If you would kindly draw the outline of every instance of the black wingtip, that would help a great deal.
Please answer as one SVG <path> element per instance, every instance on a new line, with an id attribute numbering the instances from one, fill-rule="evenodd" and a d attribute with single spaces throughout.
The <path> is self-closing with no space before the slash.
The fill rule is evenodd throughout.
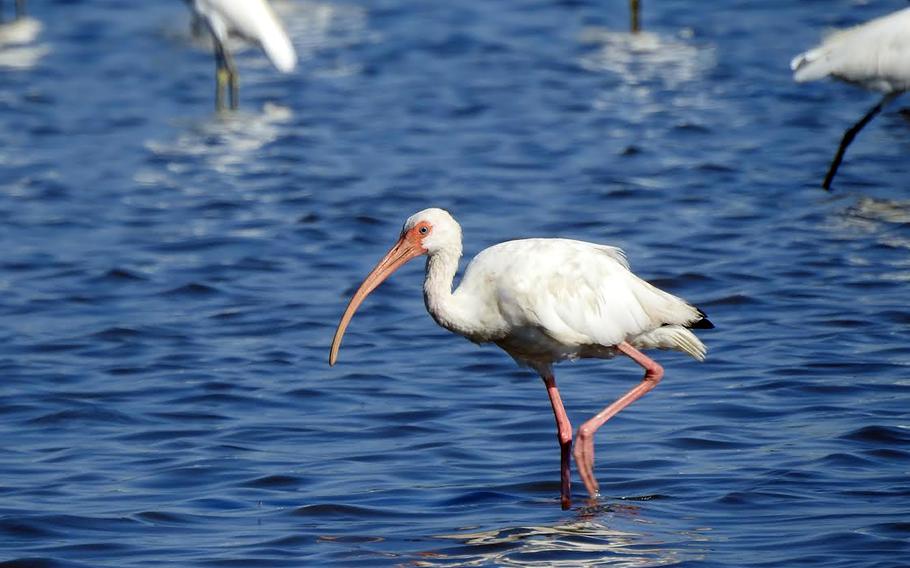
<path id="1" fill-rule="evenodd" d="M 698 312 L 701 317 L 700 319 L 693 322 L 687 326 L 691 329 L 714 329 L 715 327 L 713 323 L 708 319 L 706 315 L 703 311 L 699 309 Z"/>

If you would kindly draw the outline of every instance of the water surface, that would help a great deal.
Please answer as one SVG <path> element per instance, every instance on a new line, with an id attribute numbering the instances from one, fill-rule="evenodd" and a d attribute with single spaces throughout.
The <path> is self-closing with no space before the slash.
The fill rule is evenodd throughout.
<path id="1" fill-rule="evenodd" d="M 793 85 L 786 63 L 830 27 L 855 23 L 904 6 L 905 2 L 718 2 L 645 2 L 643 35 L 625 34 L 626 2 L 275 2 L 302 59 L 295 75 L 279 76 L 254 48 L 240 52 L 241 111 L 221 118 L 212 112 L 212 55 L 190 39 L 188 17 L 180 2 L 34 1 L 29 10 L 41 28 L 23 43 L 0 46 L 0 316 L 0 560 L 11 566 L 670 566 L 758 566 L 894 567 L 910 564 L 910 424 L 909 419 L 910 127 L 894 106 L 858 136 L 830 194 L 817 188 L 844 128 L 874 103 L 875 95 L 834 83 Z M 597 440 L 601 502 L 559 510 L 558 450 L 552 416 L 541 381 L 493 347 L 480 348 L 438 328 L 423 310 L 419 262 L 400 271 L 365 304 L 351 325 L 336 368 L 326 364 L 332 332 L 352 290 L 396 237 L 404 218 L 428 205 L 449 208 L 464 227 L 466 257 L 506 238 L 560 235 L 622 246 L 638 274 L 704 308 L 718 328 L 701 334 L 710 351 L 703 365 L 674 352 L 654 355 L 667 369 L 662 385 L 602 429 Z M 641 371 L 627 360 L 562 364 L 556 370 L 571 419 L 577 425 L 637 382 Z"/>

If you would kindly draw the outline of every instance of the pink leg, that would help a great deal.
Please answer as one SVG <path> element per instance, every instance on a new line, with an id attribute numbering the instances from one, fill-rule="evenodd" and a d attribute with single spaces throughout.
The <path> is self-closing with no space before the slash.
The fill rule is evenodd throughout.
<path id="1" fill-rule="evenodd" d="M 594 475 L 594 444 L 593 437 L 596 431 L 608 420 L 656 386 L 663 376 L 663 368 L 657 363 L 626 342 L 617 345 L 618 350 L 628 356 L 645 369 L 645 373 L 642 382 L 582 425 L 578 431 L 574 452 L 574 456 L 579 473 L 591 497 L 596 498 L 599 494 L 599 487 Z"/>
<path id="2" fill-rule="evenodd" d="M 570 455 L 572 444 L 572 427 L 566 413 L 553 375 L 549 372 L 541 375 L 546 386 L 557 424 L 557 435 L 561 451 L 561 504 L 563 510 L 571 507 L 571 490 Z"/>

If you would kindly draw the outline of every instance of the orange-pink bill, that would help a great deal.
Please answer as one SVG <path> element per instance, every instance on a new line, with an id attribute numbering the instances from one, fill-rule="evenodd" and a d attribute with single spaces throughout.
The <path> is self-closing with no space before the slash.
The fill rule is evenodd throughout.
<path id="1" fill-rule="evenodd" d="M 335 333 L 331 347 L 329 358 L 329 365 L 335 365 L 344 333 L 354 314 L 365 298 L 377 287 L 396 270 L 410 260 L 426 252 L 420 245 L 419 240 L 415 241 L 406 234 L 400 239 L 366 277 L 351 299 L 340 321 Z"/>

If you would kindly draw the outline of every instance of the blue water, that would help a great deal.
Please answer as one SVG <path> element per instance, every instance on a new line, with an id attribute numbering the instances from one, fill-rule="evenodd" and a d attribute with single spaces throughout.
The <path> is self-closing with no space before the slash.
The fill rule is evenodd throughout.
<path id="1" fill-rule="evenodd" d="M 33 0 L 29 12 L 43 27 L 25 43 L 0 47 L 0 557 L 1 566 L 755 566 L 893 567 L 910 565 L 910 126 L 895 106 L 871 124 L 852 146 L 831 194 L 818 187 L 842 132 L 877 96 L 838 83 L 793 84 L 786 64 L 830 27 L 849 25 L 905 6 L 907 2 L 645 1 L 643 36 L 628 36 L 626 1 L 278 2 L 302 62 L 293 76 L 279 76 L 255 48 L 240 52 L 241 111 L 223 118 L 212 113 L 212 55 L 192 40 L 182 2 Z M 349 329 L 337 367 L 326 365 L 332 333 L 350 293 L 397 236 L 404 218 L 429 205 L 449 208 L 464 227 L 466 257 L 505 238 L 560 235 L 622 246 L 638 274 L 704 308 L 718 328 L 700 333 L 710 351 L 704 365 L 676 353 L 654 353 L 667 372 L 660 386 L 600 430 L 596 471 L 605 497 L 587 505 L 577 478 L 574 509 L 560 510 L 556 432 L 543 384 L 494 347 L 479 348 L 437 327 L 423 310 L 420 262 L 405 267 L 366 302 Z M 556 370 L 570 417 L 576 426 L 640 380 L 641 370 L 627 359 L 561 364 Z"/>

